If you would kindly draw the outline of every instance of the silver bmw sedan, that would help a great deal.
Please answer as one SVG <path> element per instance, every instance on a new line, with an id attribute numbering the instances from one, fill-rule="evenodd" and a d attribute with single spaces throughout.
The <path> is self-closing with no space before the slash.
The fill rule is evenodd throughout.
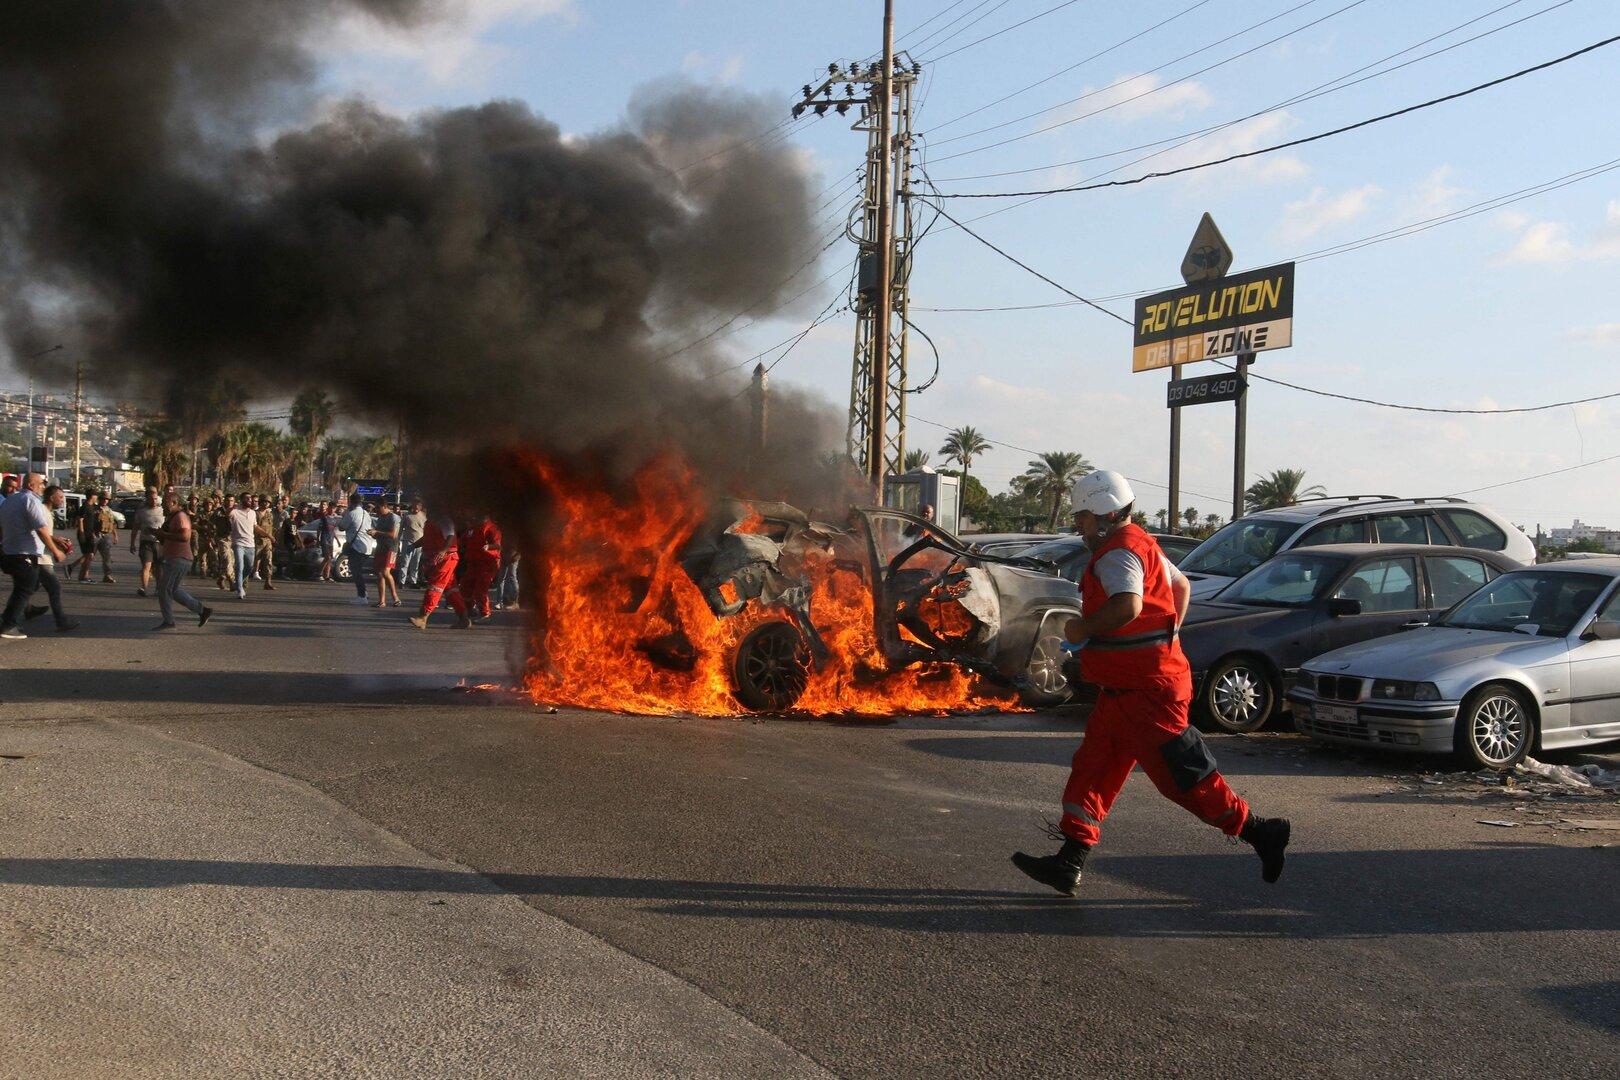
<path id="1" fill-rule="evenodd" d="M 1306 662 L 1289 699 L 1300 731 L 1325 742 L 1420 752 L 1453 752 L 1470 768 L 1510 769 L 1533 749 L 1585 748 L 1620 739 L 1620 556 L 1530 566 L 1503 574 L 1423 627 L 1328 652 Z"/>

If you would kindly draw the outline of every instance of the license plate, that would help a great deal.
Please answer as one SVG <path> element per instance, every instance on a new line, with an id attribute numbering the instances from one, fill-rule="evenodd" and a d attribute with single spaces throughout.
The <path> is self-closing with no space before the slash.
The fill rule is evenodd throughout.
<path id="1" fill-rule="evenodd" d="M 1314 718 L 1320 722 L 1347 725 L 1355 725 L 1359 722 L 1355 707 L 1317 704 L 1314 708 Z"/>

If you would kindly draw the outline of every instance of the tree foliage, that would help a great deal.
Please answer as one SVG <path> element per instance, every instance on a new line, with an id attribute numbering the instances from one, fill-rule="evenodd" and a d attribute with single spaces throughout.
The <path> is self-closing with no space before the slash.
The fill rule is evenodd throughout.
<path id="1" fill-rule="evenodd" d="M 1305 471 L 1298 469 L 1282 468 L 1260 478 L 1245 491 L 1245 506 L 1249 513 L 1290 505 L 1304 498 L 1320 497 L 1326 493 L 1320 485 L 1304 486 Z"/>

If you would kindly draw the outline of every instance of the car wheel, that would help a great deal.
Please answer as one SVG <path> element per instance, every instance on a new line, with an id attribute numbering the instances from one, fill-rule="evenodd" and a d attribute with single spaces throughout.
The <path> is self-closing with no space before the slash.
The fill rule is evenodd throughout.
<path id="1" fill-rule="evenodd" d="M 773 621 L 756 628 L 743 639 L 736 652 L 733 665 L 734 688 L 737 698 L 745 707 L 759 711 L 780 712 L 791 708 L 806 688 L 810 671 L 810 655 L 800 632 L 788 622 Z"/>
<path id="2" fill-rule="evenodd" d="M 1273 715 L 1279 694 L 1277 686 L 1270 672 L 1257 660 L 1251 657 L 1239 656 L 1223 659 L 1205 677 L 1201 703 L 1211 722 L 1220 730 L 1231 733 L 1249 733 L 1261 729 Z"/>
<path id="3" fill-rule="evenodd" d="M 1464 702 L 1457 717 L 1454 741 L 1456 755 L 1466 764 L 1476 769 L 1508 770 L 1526 757 L 1534 738 L 1534 718 L 1523 694 L 1514 688 L 1501 684 L 1491 684 L 1474 691 Z"/>
<path id="4" fill-rule="evenodd" d="M 338 581 L 350 581 L 352 577 L 350 562 L 347 553 L 342 553 L 335 561 L 332 568 L 332 576 Z"/>
<path id="5" fill-rule="evenodd" d="M 1044 632 L 1034 643 L 1026 670 L 1027 682 L 1021 694 L 1024 704 L 1035 707 L 1059 706 L 1073 697 L 1073 689 L 1064 668 L 1067 656 L 1061 647 L 1064 637 L 1059 632 Z"/>

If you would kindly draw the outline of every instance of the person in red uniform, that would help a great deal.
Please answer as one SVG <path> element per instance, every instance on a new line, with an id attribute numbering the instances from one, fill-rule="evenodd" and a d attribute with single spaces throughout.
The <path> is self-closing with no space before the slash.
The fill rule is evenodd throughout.
<path id="1" fill-rule="evenodd" d="M 1100 690 L 1062 797 L 1062 848 L 1055 854 L 1037 857 L 1017 852 L 1012 861 L 1024 874 L 1067 895 L 1073 895 L 1102 824 L 1133 767 L 1139 765 L 1163 795 L 1211 825 L 1254 846 L 1261 859 L 1263 880 L 1274 883 L 1280 875 L 1291 830 L 1288 820 L 1259 818 L 1227 784 L 1197 729 L 1188 725 L 1188 711 L 1192 695 L 1190 668 L 1176 637 L 1190 599 L 1190 584 L 1147 533 L 1130 521 L 1135 497 L 1123 475 L 1101 469 L 1077 480 L 1070 491 L 1076 528 L 1092 553 L 1081 579 L 1082 616 L 1066 622 L 1065 637 L 1080 645 L 1081 676 Z"/>
<path id="2" fill-rule="evenodd" d="M 486 514 L 475 524 L 461 533 L 460 542 L 463 564 L 462 591 L 470 612 L 480 620 L 490 618 L 492 610 L 489 593 L 499 572 L 502 537 L 500 529 Z"/>
<path id="3" fill-rule="evenodd" d="M 459 617 L 455 628 L 466 629 L 473 625 L 456 579 L 460 558 L 457 533 L 453 519 L 445 514 L 429 519 L 424 528 L 422 540 L 424 575 L 428 582 L 418 614 L 409 620 L 420 629 L 426 629 L 428 619 L 443 597 Z"/>

